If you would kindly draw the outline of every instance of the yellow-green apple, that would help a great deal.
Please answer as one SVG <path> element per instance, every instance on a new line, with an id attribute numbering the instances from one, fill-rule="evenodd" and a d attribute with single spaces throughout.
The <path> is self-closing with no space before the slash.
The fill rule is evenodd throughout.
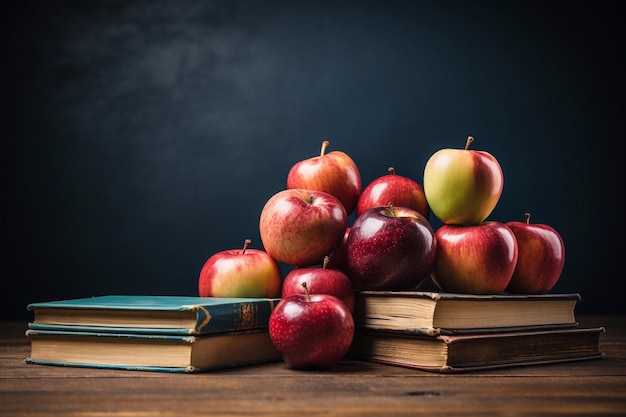
<path id="1" fill-rule="evenodd" d="M 350 227 L 347 227 L 343 237 L 342 241 L 339 246 L 329 257 L 327 268 L 332 269 L 336 269 L 348 274 L 347 254 L 346 249 L 347 239 L 350 231 Z"/>
<path id="2" fill-rule="evenodd" d="M 354 312 L 355 300 L 355 295 L 353 285 L 345 272 L 328 268 L 329 258 L 327 255 L 324 259 L 322 267 L 315 267 L 295 268 L 288 272 L 283 281 L 282 290 L 282 298 L 296 294 L 304 294 L 306 293 L 303 283 L 306 283 L 310 294 L 329 294 L 334 295 L 344 302 L 351 312 Z"/>
<path id="3" fill-rule="evenodd" d="M 433 229 L 427 219 L 415 210 L 405 207 L 396 207 L 391 204 L 370 209 L 356 218 L 351 227 L 346 246 L 349 269 L 349 276 L 355 288 L 371 290 L 405 290 L 417 288 L 430 277 L 434 261 L 437 245 Z"/>
<path id="4" fill-rule="evenodd" d="M 323 191 L 335 196 L 341 201 L 348 215 L 353 212 L 360 194 L 362 185 L 359 169 L 353 159 L 343 151 L 326 152 L 329 142 L 323 141 L 320 155 L 299 161 L 292 166 L 287 177 L 287 188 L 292 189 L 296 188 Z"/>
<path id="5" fill-rule="evenodd" d="M 242 249 L 231 249 L 215 253 L 206 260 L 200 272 L 198 285 L 200 297 L 241 297 L 276 298 L 281 296 L 282 274 L 278 265 L 265 250 L 248 248 L 252 240 L 246 239 Z"/>
<path id="6" fill-rule="evenodd" d="M 394 167 L 388 167 L 388 174 L 377 178 L 371 182 L 364 188 L 359 197 L 356 208 L 356 216 L 359 216 L 370 208 L 384 206 L 390 203 L 397 207 L 407 207 L 413 209 L 421 214 L 428 219 L 430 215 L 430 209 L 422 185 L 408 177 L 396 174 Z"/>
<path id="7" fill-rule="evenodd" d="M 442 149 L 434 153 L 428 160 L 424 169 L 423 187 L 428 204 L 433 214 L 445 224 L 466 225 L 475 225 L 484 221 L 491 213 L 497 204 L 502 193 L 504 180 L 501 166 L 494 156 L 485 151 L 472 150 L 468 147 L 474 139 L 470 136 L 467 140 L 465 149 Z"/>
<path id="8" fill-rule="evenodd" d="M 447 292 L 474 294 L 499 294 L 504 291 L 511 279 L 518 257 L 518 251 L 517 242 L 513 233 L 503 222 L 488 221 L 477 225 L 462 226 L 454 225 L 442 225 L 435 233 L 437 241 L 437 251 L 435 256 L 433 281 L 442 289 Z"/>
<path id="9" fill-rule="evenodd" d="M 525 222 L 513 221 L 505 223 L 515 235 L 518 245 L 518 260 L 510 282 L 505 291 L 512 293 L 541 294 L 546 293 L 554 287 L 561 275 L 565 261 L 565 246 L 561 236 L 551 225 L 530 223 L 530 214 L 525 212 Z"/>
<path id="10" fill-rule="evenodd" d="M 355 329 L 352 315 L 345 303 L 334 295 L 328 294 L 309 294 L 307 290 L 306 294 L 295 294 L 281 299 L 272 312 L 269 321 L 269 334 L 274 345 L 281 354 L 284 361 L 288 367 L 295 369 L 326 369 L 331 367 L 343 358 L 351 345 Z"/>
<path id="11" fill-rule="evenodd" d="M 265 204 L 260 215 L 259 227 L 260 235 L 265 251 L 277 261 L 294 266 L 309 266 L 321 264 L 326 255 L 333 252 L 341 243 L 347 226 L 347 215 L 344 207 L 338 199 L 329 193 L 314 190 L 298 189 L 286 189 L 273 194 Z"/>

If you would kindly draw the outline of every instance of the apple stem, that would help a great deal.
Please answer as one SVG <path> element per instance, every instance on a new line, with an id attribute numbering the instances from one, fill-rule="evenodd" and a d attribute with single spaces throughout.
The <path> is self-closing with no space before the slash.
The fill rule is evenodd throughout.
<path id="1" fill-rule="evenodd" d="M 251 243 L 251 239 L 245 239 L 244 244 L 242 251 L 242 254 L 246 254 L 245 253 L 248 247 Z"/>
<path id="2" fill-rule="evenodd" d="M 304 282 L 301 284 L 305 291 L 306 297 L 309 302 L 311 301 L 310 294 L 308 287 L 306 283 L 307 282 Z"/>
<path id="3" fill-rule="evenodd" d="M 394 167 L 389 167 L 388 169 L 388 173 L 391 175 L 394 175 L 395 174 L 395 170 Z"/>
<path id="4" fill-rule="evenodd" d="M 326 269 L 328 264 L 330 260 L 329 256 L 325 256 L 323 260 L 323 269 Z"/>
<path id="5" fill-rule="evenodd" d="M 324 156 L 327 148 L 329 144 L 329 142 L 328 140 L 324 140 L 322 143 L 321 149 L 320 156 Z"/>
<path id="6" fill-rule="evenodd" d="M 395 209 L 392 202 L 388 202 L 387 207 L 391 214 L 391 215 L 395 217 L 396 215 Z"/>
<path id="7" fill-rule="evenodd" d="M 474 140 L 475 139 L 471 136 L 468 136 L 465 146 L 465 150 L 468 150 L 470 145 Z"/>
<path id="8" fill-rule="evenodd" d="M 531 217 L 530 213 L 526 212 L 528 213 L 525 213 L 525 218 L 526 224 L 530 224 L 530 215 Z"/>

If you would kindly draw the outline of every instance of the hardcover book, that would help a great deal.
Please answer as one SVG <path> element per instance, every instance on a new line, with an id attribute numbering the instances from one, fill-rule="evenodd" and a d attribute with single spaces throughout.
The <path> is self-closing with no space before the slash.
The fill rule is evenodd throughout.
<path id="1" fill-rule="evenodd" d="M 514 332 L 428 336 L 409 332 L 391 331 L 359 330 L 355 334 L 350 353 L 356 359 L 441 373 L 456 373 L 519 366 L 523 366 L 596 359 L 603 356 L 599 346 L 600 334 L 606 330 L 602 327 L 596 328 L 576 328 Z"/>
<path id="2" fill-rule="evenodd" d="M 273 345 L 267 329 L 261 329 L 196 336 L 181 335 L 129 334 L 53 331 L 28 329 L 25 334 L 31 339 L 31 355 L 24 360 L 30 364 L 154 371 L 192 373 L 281 360 L 280 354 Z"/>
<path id="3" fill-rule="evenodd" d="M 94 297 L 34 303 L 28 305 L 27 309 L 34 312 L 34 320 L 28 324 L 30 329 L 45 330 L 64 330 L 121 333 L 174 334 L 198 335 L 267 328 L 271 313 L 279 298 L 228 298 L 169 296 L 106 295 Z"/>
<path id="4" fill-rule="evenodd" d="M 354 317 L 356 326 L 362 328 L 409 331 L 433 336 L 443 334 L 498 332 L 505 330 L 530 330 L 538 328 L 565 328 L 578 326 L 573 310 L 580 299 L 580 294 L 510 295 L 479 295 L 410 291 L 357 291 Z"/>

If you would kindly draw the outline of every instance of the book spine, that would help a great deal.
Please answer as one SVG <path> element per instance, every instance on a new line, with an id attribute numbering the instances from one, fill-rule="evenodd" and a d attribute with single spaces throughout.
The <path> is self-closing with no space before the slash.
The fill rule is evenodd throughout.
<path id="1" fill-rule="evenodd" d="M 268 300 L 263 302 L 255 301 L 234 303 L 229 305 L 223 305 L 207 307 L 203 306 L 196 307 L 197 326 L 194 333 L 199 334 L 227 332 L 233 331 L 268 328 L 269 322 L 269 318 L 278 300 Z"/>

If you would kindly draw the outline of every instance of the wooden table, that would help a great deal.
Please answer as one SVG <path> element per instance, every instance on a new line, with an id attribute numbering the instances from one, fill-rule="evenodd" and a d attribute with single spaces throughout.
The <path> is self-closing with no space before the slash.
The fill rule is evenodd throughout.
<path id="1" fill-rule="evenodd" d="M 482 415 L 531 416 L 542 415 L 626 415 L 626 316 L 587 316 L 578 318 L 583 326 L 605 325 L 607 332 L 600 337 L 605 359 L 556 365 L 549 365 L 455 375 L 445 375 L 362 362 L 342 362 L 330 371 L 295 371 L 286 368 L 282 362 L 193 375 L 57 367 L 25 364 L 23 359 L 29 355 L 29 341 L 24 335 L 26 323 L 0 322 L 0 416 L 90 416 L 216 416 L 220 415 L 253 416 L 336 416 Z"/>

